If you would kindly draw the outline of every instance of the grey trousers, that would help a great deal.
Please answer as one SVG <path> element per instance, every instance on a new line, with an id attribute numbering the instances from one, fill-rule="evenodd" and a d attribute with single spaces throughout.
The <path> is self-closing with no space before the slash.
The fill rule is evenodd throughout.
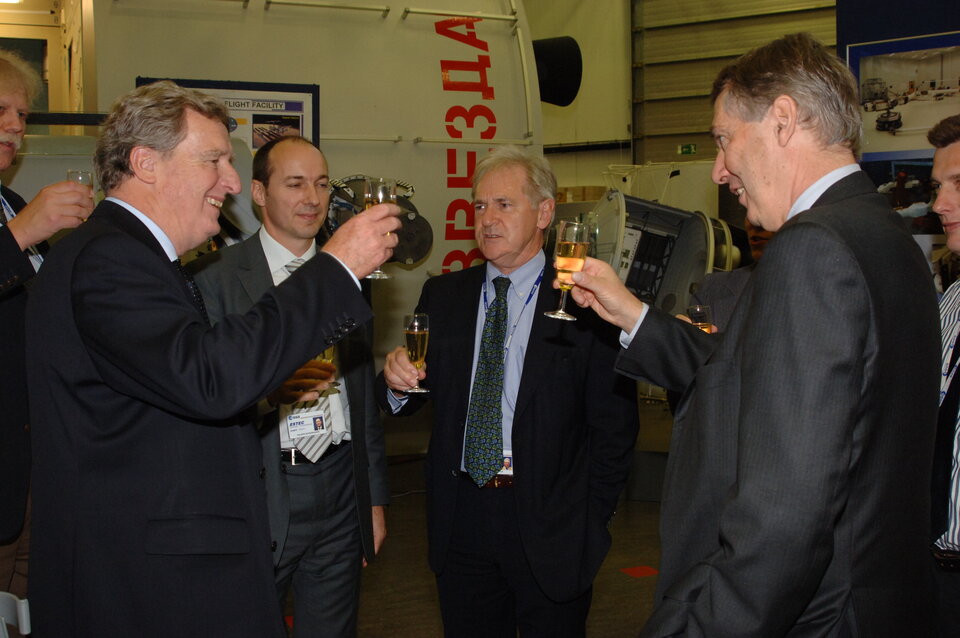
<path id="1" fill-rule="evenodd" d="M 294 638 L 353 638 L 356 633 L 362 563 L 362 552 L 356 503 L 351 446 L 344 446 L 316 464 L 283 465 L 289 494 L 290 512 L 289 530 L 275 575 L 281 607 L 292 584 L 294 603 Z"/>

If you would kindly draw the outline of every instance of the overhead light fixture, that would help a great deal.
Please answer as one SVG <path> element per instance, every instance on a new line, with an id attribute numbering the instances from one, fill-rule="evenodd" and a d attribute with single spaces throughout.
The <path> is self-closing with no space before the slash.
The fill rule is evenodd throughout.
<path id="1" fill-rule="evenodd" d="M 0 4 L 17 4 L 21 2 L 23 0 L 0 0 Z"/>

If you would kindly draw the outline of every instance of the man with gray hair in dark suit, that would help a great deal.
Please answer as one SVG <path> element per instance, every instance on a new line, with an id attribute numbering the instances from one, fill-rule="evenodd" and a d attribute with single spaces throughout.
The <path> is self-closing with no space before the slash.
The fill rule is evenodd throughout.
<path id="1" fill-rule="evenodd" d="M 745 288 L 724 334 L 708 335 L 635 299 L 606 264 L 591 259 L 575 278 L 574 299 L 623 329 L 619 371 L 684 393 L 677 414 L 668 463 L 661 520 L 662 558 L 654 611 L 641 636 L 869 637 L 929 636 L 929 480 L 935 427 L 939 345 L 936 300 L 928 263 L 902 222 L 855 162 L 861 131 L 856 81 L 843 63 L 807 34 L 794 34 L 751 51 L 721 71 L 713 86 L 713 133 L 719 149 L 712 177 L 719 185 L 738 180 L 737 193 L 751 223 L 776 232 Z"/>
<path id="2" fill-rule="evenodd" d="M 36 638 L 155 636 L 257 638 L 285 635 L 273 580 L 260 439 L 244 415 L 254 401 L 277 387 L 304 362 L 304 352 L 317 352 L 342 340 L 372 316 L 358 281 L 385 260 L 396 244 L 398 206 L 376 205 L 342 225 L 317 256 L 280 285 L 268 291 L 246 314 L 230 316 L 211 327 L 200 292 L 178 258 L 218 232 L 220 210 L 227 197 L 240 191 L 224 104 L 214 97 L 164 81 L 139 88 L 118 98 L 103 126 L 95 155 L 98 175 L 107 195 L 83 225 L 54 246 L 31 291 L 27 312 L 28 373 L 34 443 L 32 567 L 30 593 Z"/>

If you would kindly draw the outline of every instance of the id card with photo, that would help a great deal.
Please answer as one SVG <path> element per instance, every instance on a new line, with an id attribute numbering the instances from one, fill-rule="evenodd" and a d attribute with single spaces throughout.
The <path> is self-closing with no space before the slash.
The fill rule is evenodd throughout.
<path id="1" fill-rule="evenodd" d="M 286 424 L 289 437 L 292 440 L 307 436 L 326 433 L 328 429 L 324 417 L 323 410 L 300 412 L 291 414 L 286 417 Z"/>
<path id="2" fill-rule="evenodd" d="M 503 464 L 497 474 L 500 475 L 513 475 L 514 469 L 512 454 L 512 450 L 504 449 L 503 454 Z"/>

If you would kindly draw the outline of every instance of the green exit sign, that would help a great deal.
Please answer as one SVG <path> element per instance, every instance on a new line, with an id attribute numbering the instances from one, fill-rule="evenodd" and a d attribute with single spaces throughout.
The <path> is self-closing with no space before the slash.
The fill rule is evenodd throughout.
<path id="1" fill-rule="evenodd" d="M 689 144 L 684 144 L 678 145 L 677 153 L 680 155 L 693 155 L 697 153 L 697 146 L 694 142 Z"/>

